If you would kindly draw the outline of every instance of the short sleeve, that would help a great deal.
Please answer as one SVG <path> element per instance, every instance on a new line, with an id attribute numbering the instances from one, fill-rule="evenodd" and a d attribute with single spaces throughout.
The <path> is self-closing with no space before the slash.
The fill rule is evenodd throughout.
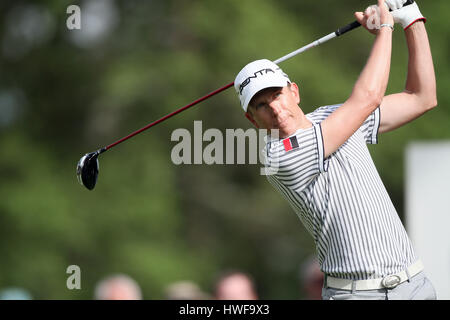
<path id="1" fill-rule="evenodd" d="M 360 128 L 364 136 L 364 138 L 367 144 L 377 144 L 378 142 L 378 134 L 380 122 L 380 108 L 378 107 L 364 122 Z"/>
<path id="2" fill-rule="evenodd" d="M 316 123 L 312 127 L 305 130 L 299 130 L 293 135 L 287 138 L 268 143 L 267 148 L 268 151 L 266 156 L 268 161 L 265 163 L 270 165 L 276 179 L 285 186 L 297 191 L 302 191 L 318 174 L 328 171 L 324 161 L 324 147 L 321 127 L 320 123 Z"/>

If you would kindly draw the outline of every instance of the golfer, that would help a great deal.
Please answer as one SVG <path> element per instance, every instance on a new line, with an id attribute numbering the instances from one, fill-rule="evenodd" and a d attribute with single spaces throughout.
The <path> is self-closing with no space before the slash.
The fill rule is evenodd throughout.
<path id="1" fill-rule="evenodd" d="M 235 87 L 246 116 L 255 127 L 268 130 L 266 149 L 266 164 L 279 163 L 276 173 L 267 176 L 268 180 L 288 201 L 314 239 L 321 269 L 325 276 L 322 299 L 436 299 L 435 289 L 423 272 L 423 267 L 374 165 L 366 144 L 377 144 L 379 134 L 396 129 L 419 117 L 437 105 L 434 68 L 423 17 L 416 3 L 403 7 L 406 0 L 378 0 L 378 10 L 370 7 L 364 12 L 355 13 L 356 19 L 376 37 L 367 62 L 347 100 L 342 104 L 321 107 L 306 115 L 299 106 L 301 99 L 298 86 L 276 65 L 268 60 L 257 60 L 244 67 L 236 77 Z M 392 36 L 394 21 L 404 27 L 409 56 L 406 87 L 403 92 L 385 96 L 390 70 Z M 278 129 L 278 137 L 273 132 Z M 387 7 L 393 10 L 390 14 Z"/>

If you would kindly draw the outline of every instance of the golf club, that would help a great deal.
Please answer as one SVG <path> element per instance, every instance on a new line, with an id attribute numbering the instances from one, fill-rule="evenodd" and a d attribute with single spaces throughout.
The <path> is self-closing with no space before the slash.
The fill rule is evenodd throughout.
<path id="1" fill-rule="evenodd" d="M 186 105 L 132 133 L 125 137 L 111 144 L 96 151 L 85 154 L 79 161 L 77 165 L 77 175 L 78 181 L 88 189 L 91 190 L 95 187 L 98 177 L 99 167 L 98 156 L 102 153 L 121 143 L 142 132 L 160 123 L 185 110 L 229 88 L 233 86 L 234 82 L 228 84 Z M 358 22 L 354 21 L 319 39 L 284 56 L 274 61 L 275 64 L 278 64 L 308 50 L 332 39 L 340 36 L 362 25 Z M 409 5 L 415 2 L 412 0 L 408 0 L 404 5 Z"/>

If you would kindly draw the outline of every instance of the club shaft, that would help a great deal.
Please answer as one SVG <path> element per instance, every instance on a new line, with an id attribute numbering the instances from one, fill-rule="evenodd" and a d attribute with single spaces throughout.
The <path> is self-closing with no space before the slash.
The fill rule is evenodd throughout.
<path id="1" fill-rule="evenodd" d="M 103 148 L 101 152 L 107 151 L 107 150 L 124 141 L 129 139 L 134 136 L 152 127 L 185 110 L 211 97 L 229 88 L 234 85 L 234 81 L 202 97 L 183 107 L 178 109 L 167 115 L 153 122 L 138 130 L 119 140 Z"/>
<path id="2" fill-rule="evenodd" d="M 300 48 L 295 51 L 288 54 L 274 61 L 272 61 L 276 64 L 278 64 L 287 60 L 314 47 L 319 46 L 319 45 L 336 37 L 336 35 L 334 32 L 313 42 L 301 48 Z"/>
<path id="3" fill-rule="evenodd" d="M 235 82 L 232 82 L 192 102 L 187 105 L 180 108 L 153 122 L 140 129 L 117 141 L 103 148 L 98 150 L 100 154 L 119 144 L 148 129 L 160 123 L 185 110 L 196 105 L 201 102 L 233 86 Z M 311 43 L 288 54 L 272 62 L 278 64 L 291 58 L 314 47 L 315 47 L 343 34 L 360 26 L 358 22 L 354 21 L 354 22 L 347 25 Z"/>

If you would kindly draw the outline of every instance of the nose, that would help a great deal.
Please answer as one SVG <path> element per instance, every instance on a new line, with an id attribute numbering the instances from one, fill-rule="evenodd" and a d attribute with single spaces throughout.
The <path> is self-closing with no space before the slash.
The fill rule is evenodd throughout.
<path id="1" fill-rule="evenodd" d="M 282 111 L 282 107 L 280 103 L 276 101 L 273 101 L 269 103 L 270 108 L 274 116 L 278 116 Z"/>

